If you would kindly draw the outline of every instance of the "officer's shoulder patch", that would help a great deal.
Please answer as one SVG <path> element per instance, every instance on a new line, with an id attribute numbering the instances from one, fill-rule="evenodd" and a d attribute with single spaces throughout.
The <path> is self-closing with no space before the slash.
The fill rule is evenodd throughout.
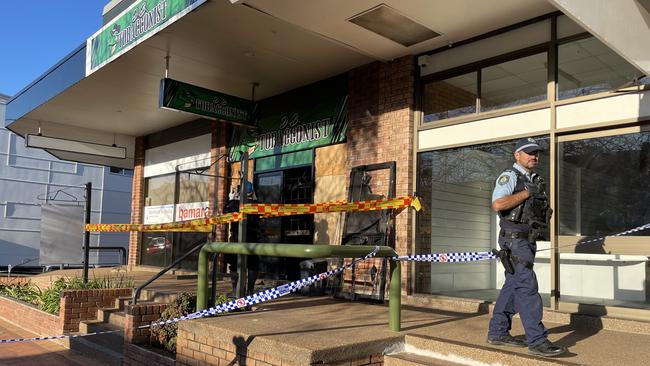
<path id="1" fill-rule="evenodd" d="M 510 178 L 509 175 L 505 174 L 501 175 L 503 176 L 500 176 L 497 182 L 500 185 L 504 185 L 508 183 Z"/>

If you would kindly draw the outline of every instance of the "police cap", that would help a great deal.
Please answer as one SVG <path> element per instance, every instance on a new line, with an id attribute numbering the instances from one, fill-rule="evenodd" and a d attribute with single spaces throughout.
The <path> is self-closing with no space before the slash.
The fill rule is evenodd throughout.
<path id="1" fill-rule="evenodd" d="M 536 151 L 539 151 L 543 150 L 537 142 L 532 138 L 523 138 L 519 140 L 518 140 L 516 145 L 515 148 L 515 152 L 523 151 L 530 154 Z"/>

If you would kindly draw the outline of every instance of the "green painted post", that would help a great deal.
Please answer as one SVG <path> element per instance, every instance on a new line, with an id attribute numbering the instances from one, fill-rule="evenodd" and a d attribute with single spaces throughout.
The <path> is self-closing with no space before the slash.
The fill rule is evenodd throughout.
<path id="1" fill-rule="evenodd" d="M 391 276 L 390 280 L 389 303 L 389 329 L 398 332 L 401 330 L 401 265 L 400 261 L 390 259 L 390 270 Z"/>
<path id="2" fill-rule="evenodd" d="M 198 259 L 197 298 L 197 311 L 202 310 L 207 308 L 208 279 L 208 255 L 209 251 L 205 250 L 207 244 L 200 250 Z"/>

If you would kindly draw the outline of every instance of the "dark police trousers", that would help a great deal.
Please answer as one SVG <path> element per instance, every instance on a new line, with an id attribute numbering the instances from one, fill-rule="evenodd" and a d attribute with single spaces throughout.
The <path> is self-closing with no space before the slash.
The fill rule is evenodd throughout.
<path id="1" fill-rule="evenodd" d="M 542 317 L 543 305 L 541 297 L 538 292 L 538 283 L 533 268 L 527 268 L 523 263 L 515 263 L 515 274 L 505 273 L 506 279 L 495 304 L 492 318 L 489 324 L 488 338 L 493 339 L 508 333 L 511 329 L 513 315 L 519 313 L 525 332 L 526 340 L 529 346 L 535 346 L 547 339 L 548 332 L 542 323 Z M 526 238 L 505 238 L 499 235 L 499 245 L 510 249 L 512 255 L 531 263 L 535 261 L 536 244 L 530 244 Z"/>

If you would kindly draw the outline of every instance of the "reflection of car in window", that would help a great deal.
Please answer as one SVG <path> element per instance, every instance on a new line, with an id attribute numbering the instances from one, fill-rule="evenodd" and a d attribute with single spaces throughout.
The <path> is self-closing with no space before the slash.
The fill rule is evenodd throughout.
<path id="1" fill-rule="evenodd" d="M 146 251 L 149 254 L 159 253 L 164 252 L 168 249 L 171 249 L 171 243 L 166 237 L 162 236 L 160 237 L 154 237 L 150 238 L 147 244 Z"/>

